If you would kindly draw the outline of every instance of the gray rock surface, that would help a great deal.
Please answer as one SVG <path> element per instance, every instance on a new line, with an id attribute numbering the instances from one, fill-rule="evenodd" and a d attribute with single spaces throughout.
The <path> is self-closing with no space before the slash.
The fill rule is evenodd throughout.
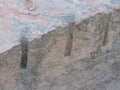
<path id="1" fill-rule="evenodd" d="M 29 40 L 36 39 L 34 38 L 39 38 L 44 34 L 55 29 L 56 27 L 60 26 L 64 27 L 68 25 L 71 22 L 79 23 L 81 20 L 87 17 L 92 16 L 99 12 L 111 12 L 113 8 L 119 6 L 120 4 L 120 0 L 0 0 L 0 42 L 0 53 L 1 53 L 8 50 L 14 46 L 19 44 L 20 39 L 22 30 L 26 30 L 28 32 L 28 36 L 27 36 Z"/>
<path id="2" fill-rule="evenodd" d="M 104 12 L 98 13 L 92 16 L 90 16 L 84 19 L 80 22 L 76 24 L 74 23 L 69 24 L 65 27 L 58 27 L 54 30 L 43 35 L 40 39 L 36 39 L 30 42 L 29 45 L 28 58 L 27 67 L 26 69 L 20 68 L 21 53 L 20 45 L 16 46 L 0 55 L 0 90 L 120 90 L 120 7 L 116 7 L 110 12 Z"/>

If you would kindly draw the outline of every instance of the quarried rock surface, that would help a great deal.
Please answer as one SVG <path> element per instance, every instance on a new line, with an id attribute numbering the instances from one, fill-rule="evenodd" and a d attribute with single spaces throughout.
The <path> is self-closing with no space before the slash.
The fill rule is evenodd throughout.
<path id="1" fill-rule="evenodd" d="M 116 7 L 111 10 L 112 11 L 106 12 L 101 12 L 91 16 L 89 16 L 83 19 L 78 23 L 72 22 L 66 26 L 64 27 L 57 27 L 56 29 L 49 32 L 43 35 L 42 35 L 40 39 L 34 39 L 33 41 L 29 42 L 28 53 L 27 66 L 26 68 L 22 68 L 20 64 L 21 60 L 21 54 L 22 54 L 20 45 L 18 45 L 0 55 L 0 90 L 120 90 L 120 7 Z"/>
<path id="2" fill-rule="evenodd" d="M 4 52 L 8 50 L 14 46 L 19 44 L 20 39 L 21 35 L 21 32 L 26 31 L 27 31 L 27 35 L 26 35 L 30 41 L 36 38 L 40 38 L 41 36 L 42 35 L 50 31 L 55 29 L 56 27 L 60 26 L 64 27 L 71 22 L 75 22 L 78 23 L 83 19 L 86 17 L 94 15 L 99 12 L 108 12 L 113 10 L 111 9 L 120 5 L 120 1 L 118 0 L 76 0 L 34 0 L 0 0 L 0 42 L 0 53 Z"/>

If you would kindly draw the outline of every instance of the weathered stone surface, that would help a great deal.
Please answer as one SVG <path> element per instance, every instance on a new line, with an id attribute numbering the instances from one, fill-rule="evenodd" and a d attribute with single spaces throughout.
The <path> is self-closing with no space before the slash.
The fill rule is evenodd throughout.
<path id="1" fill-rule="evenodd" d="M 41 36 L 42 35 L 54 29 L 58 26 L 62 26 L 63 27 L 70 23 L 71 22 L 76 21 L 76 23 L 78 23 L 83 19 L 86 17 L 93 16 L 97 13 L 100 12 L 107 12 L 112 11 L 112 7 L 113 8 L 120 5 L 120 0 L 56 0 L 58 1 L 54 0 L 0 0 L 0 42 L 0 53 L 1 53 L 9 49 L 18 44 L 21 36 L 21 32 L 24 30 L 28 31 L 28 36 L 29 40 L 36 38 L 40 38 Z M 117 19 L 116 17 L 115 21 Z"/>
<path id="2" fill-rule="evenodd" d="M 0 90 L 120 90 L 120 9 L 119 7 L 114 9 L 110 12 L 105 13 L 107 12 L 98 13 L 93 16 L 88 17 L 82 20 L 80 23 L 76 24 L 69 24 L 65 27 L 59 27 L 54 30 L 43 35 L 40 39 L 36 39 L 29 43 L 29 49 L 28 58 L 27 69 L 21 69 L 20 66 L 20 59 L 21 57 L 20 46 L 13 47 L 13 48 L 8 51 L 5 52 L 0 55 Z M 71 44 L 68 41 L 72 43 L 71 46 L 66 44 Z M 70 53 L 66 55 L 66 52 Z"/>

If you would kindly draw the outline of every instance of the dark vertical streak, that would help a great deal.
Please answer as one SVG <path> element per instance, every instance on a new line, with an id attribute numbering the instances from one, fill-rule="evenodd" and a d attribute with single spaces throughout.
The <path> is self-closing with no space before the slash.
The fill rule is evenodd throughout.
<path id="1" fill-rule="evenodd" d="M 108 19 L 108 20 L 105 32 L 104 33 L 102 45 L 104 45 L 102 46 L 106 45 L 107 40 L 108 36 L 109 25 L 111 14 Z"/>
<path id="2" fill-rule="evenodd" d="M 20 67 L 26 69 L 27 68 L 27 64 L 28 52 L 28 39 L 23 36 L 21 39 L 21 43 L 20 41 L 21 47 L 21 62 Z"/>
<path id="3" fill-rule="evenodd" d="M 73 35 L 70 33 L 69 33 L 66 44 L 66 47 L 64 56 L 70 56 L 71 55 L 71 51 L 73 42 Z"/>
<path id="4" fill-rule="evenodd" d="M 73 33 L 74 27 L 74 23 L 70 23 L 69 28 L 68 26 L 69 31 L 67 33 L 67 38 L 65 50 L 64 56 L 70 56 L 71 54 L 72 47 L 73 43 Z"/>
<path id="5" fill-rule="evenodd" d="M 109 27 L 108 29 L 109 25 L 107 25 L 107 27 L 104 33 L 103 42 L 102 41 L 103 46 L 106 44 L 108 35 L 108 31 Z"/>
<path id="6" fill-rule="evenodd" d="M 73 32 L 75 25 L 75 14 L 73 13 L 68 14 L 70 15 L 64 16 L 64 20 L 65 18 L 66 22 L 69 22 L 68 29 L 69 30 L 68 33 L 66 44 L 64 55 L 65 56 L 70 56 L 71 54 L 72 47 L 73 41 Z"/>

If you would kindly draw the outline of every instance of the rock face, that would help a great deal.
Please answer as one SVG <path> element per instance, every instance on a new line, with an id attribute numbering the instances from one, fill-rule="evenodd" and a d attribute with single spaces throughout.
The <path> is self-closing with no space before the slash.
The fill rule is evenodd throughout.
<path id="1" fill-rule="evenodd" d="M 77 24 L 73 23 L 68 24 L 66 27 L 58 27 L 54 30 L 43 35 L 40 39 L 36 39 L 30 42 L 29 45 L 27 68 L 22 68 L 20 67 L 21 57 L 20 45 L 16 46 L 0 55 L 0 90 L 120 90 L 120 8 L 118 7 L 109 12 L 104 12 L 98 13 L 92 16 L 90 16 L 82 20 L 81 21 L 81 22 Z"/>
<path id="2" fill-rule="evenodd" d="M 68 24 L 75 21 L 77 23 L 78 23 L 83 19 L 86 17 L 94 15 L 99 12 L 108 12 L 112 11 L 112 8 L 120 5 L 120 0 L 78 0 L 36 0 L 0 0 L 0 42 L 0 53 L 4 52 L 8 50 L 14 46 L 18 44 L 21 36 L 21 33 L 23 30 L 28 32 L 28 36 L 29 40 L 31 40 L 35 38 L 40 38 L 41 36 L 42 35 L 54 29 L 58 26 L 60 26 L 64 27 Z"/>

